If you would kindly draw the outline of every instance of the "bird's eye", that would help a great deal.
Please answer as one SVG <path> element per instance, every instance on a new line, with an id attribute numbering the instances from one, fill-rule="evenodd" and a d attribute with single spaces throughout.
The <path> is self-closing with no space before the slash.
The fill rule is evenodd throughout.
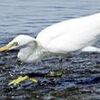
<path id="1" fill-rule="evenodd" d="M 18 46 L 18 42 L 15 42 L 11 45 L 15 46 Z"/>

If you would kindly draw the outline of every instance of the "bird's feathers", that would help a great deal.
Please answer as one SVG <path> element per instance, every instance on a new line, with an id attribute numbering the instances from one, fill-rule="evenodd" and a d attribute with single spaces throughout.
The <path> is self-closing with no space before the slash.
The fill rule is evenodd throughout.
<path id="1" fill-rule="evenodd" d="M 61 22 L 53 25 L 46 28 L 42 31 L 39 34 L 36 39 L 37 41 L 41 41 L 39 42 L 41 43 L 43 47 L 52 52 L 65 53 L 73 51 L 84 48 L 85 46 L 90 45 L 91 45 L 98 36 L 100 33 L 100 13 L 98 14 L 97 14 L 85 17 L 77 18 L 66 21 Z"/>
<path id="2" fill-rule="evenodd" d="M 17 58 L 18 56 L 18 59 L 24 62 L 31 63 L 29 62 L 34 62 L 40 59 L 41 59 L 41 58 L 43 55 L 42 56 L 43 52 L 42 50 L 44 49 L 38 44 L 38 42 L 33 40 L 33 41 L 28 42 L 24 47 L 22 47 L 18 53 Z"/>
<path id="3" fill-rule="evenodd" d="M 98 49 L 90 46 L 95 42 L 95 41 L 99 39 L 100 33 L 100 13 L 96 14 L 89 16 L 78 18 L 73 19 L 61 22 L 50 26 L 41 31 L 38 35 L 36 39 L 32 37 L 25 35 L 20 35 L 18 36 L 9 43 L 9 47 L 14 46 L 13 43 L 15 44 L 16 43 L 18 45 L 8 50 L 10 50 L 18 47 L 22 47 L 21 48 L 18 54 L 18 57 L 21 61 L 26 62 L 34 62 L 49 54 L 57 55 L 60 54 L 60 55 L 64 54 L 64 55 L 70 52 L 81 50 L 84 51 L 100 51 L 100 49 Z M 0 47 L 1 51 L 6 50 L 1 48 Z"/>

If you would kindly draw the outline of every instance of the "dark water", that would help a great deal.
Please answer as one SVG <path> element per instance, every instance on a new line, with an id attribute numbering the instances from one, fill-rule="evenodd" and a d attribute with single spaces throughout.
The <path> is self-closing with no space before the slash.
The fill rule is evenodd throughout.
<path id="1" fill-rule="evenodd" d="M 0 99 L 3 100 L 57 100 L 100 100 L 100 54 L 96 53 L 74 53 L 65 58 L 63 58 L 63 63 L 59 62 L 59 58 L 55 57 L 51 57 L 48 59 L 43 60 L 40 62 L 36 64 L 23 64 L 17 61 L 17 60 L 16 56 L 18 51 L 11 51 L 13 52 L 8 52 L 0 53 Z M 32 36 L 36 36 L 39 32 L 47 26 L 52 25 L 52 24 L 63 20 L 82 16 L 92 14 L 98 12 L 100 12 L 100 1 L 98 0 L 45 0 L 0 0 L 0 45 L 3 45 L 10 41 L 11 39 L 19 34 L 27 34 Z M 57 72 L 55 71 L 61 70 L 64 74 L 60 77 L 51 77 L 47 78 L 43 77 L 37 77 L 37 78 L 40 82 L 36 84 L 31 83 L 33 82 L 27 81 L 23 83 L 19 86 L 12 88 L 8 86 L 9 81 L 16 78 L 21 74 L 29 73 L 34 72 L 48 73 L 50 71 Z M 99 46 L 100 42 L 98 40 L 97 46 Z"/>

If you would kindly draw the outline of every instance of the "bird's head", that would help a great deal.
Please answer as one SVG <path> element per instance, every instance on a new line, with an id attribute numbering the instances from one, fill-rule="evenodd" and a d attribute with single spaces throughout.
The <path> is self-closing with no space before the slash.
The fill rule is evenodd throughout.
<path id="1" fill-rule="evenodd" d="M 0 48 L 0 52 L 12 50 L 22 46 L 24 46 L 31 42 L 31 41 L 35 41 L 35 39 L 29 36 L 25 35 L 20 35 L 16 37 L 10 42 L 6 45 Z"/>
<path id="2" fill-rule="evenodd" d="M 23 61 L 24 62 L 34 62 L 39 59 L 41 58 L 42 52 L 41 53 L 42 49 L 41 46 L 39 44 L 36 40 L 35 38 L 25 35 L 20 35 L 15 38 L 5 46 L 4 46 L 0 48 L 0 52 L 7 51 L 18 48 L 20 49 L 17 56 L 19 60 Z"/>

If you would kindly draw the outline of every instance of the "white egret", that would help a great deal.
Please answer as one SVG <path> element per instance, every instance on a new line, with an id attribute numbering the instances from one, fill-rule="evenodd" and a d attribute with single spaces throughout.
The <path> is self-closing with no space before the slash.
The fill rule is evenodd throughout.
<path id="1" fill-rule="evenodd" d="M 21 61 L 26 62 L 34 62 L 39 59 L 48 55 L 48 54 L 59 55 L 64 55 L 70 52 L 77 51 L 93 51 L 100 52 L 100 49 L 92 46 L 95 41 L 99 39 L 100 31 L 100 13 L 98 13 L 93 15 L 77 18 L 72 19 L 60 22 L 46 28 L 39 33 L 36 39 L 32 37 L 25 35 L 20 35 L 15 38 L 5 46 L 0 48 L 0 52 L 8 50 L 11 50 L 16 48 L 21 47 L 21 48 L 17 56 Z"/>
<path id="2" fill-rule="evenodd" d="M 84 51 L 86 52 L 91 51 L 96 52 L 100 52 L 100 49 L 92 46 L 99 38 L 100 32 L 100 13 L 98 13 L 93 15 L 77 18 L 72 19 L 61 22 L 48 27 L 41 31 L 36 38 L 36 39 L 32 37 L 25 35 L 20 35 L 15 38 L 5 46 L 0 48 L 0 52 L 10 50 L 15 49 L 19 47 L 21 48 L 17 56 L 21 61 L 26 62 L 34 62 L 40 59 L 41 58 L 52 54 L 53 55 L 64 55 L 70 52 L 77 51 Z M 12 84 L 17 84 L 22 81 L 28 78 L 27 76 L 23 77 L 19 77 L 18 79 L 11 82 L 9 83 Z M 35 83 L 37 81 L 33 79 L 32 79 Z"/>

